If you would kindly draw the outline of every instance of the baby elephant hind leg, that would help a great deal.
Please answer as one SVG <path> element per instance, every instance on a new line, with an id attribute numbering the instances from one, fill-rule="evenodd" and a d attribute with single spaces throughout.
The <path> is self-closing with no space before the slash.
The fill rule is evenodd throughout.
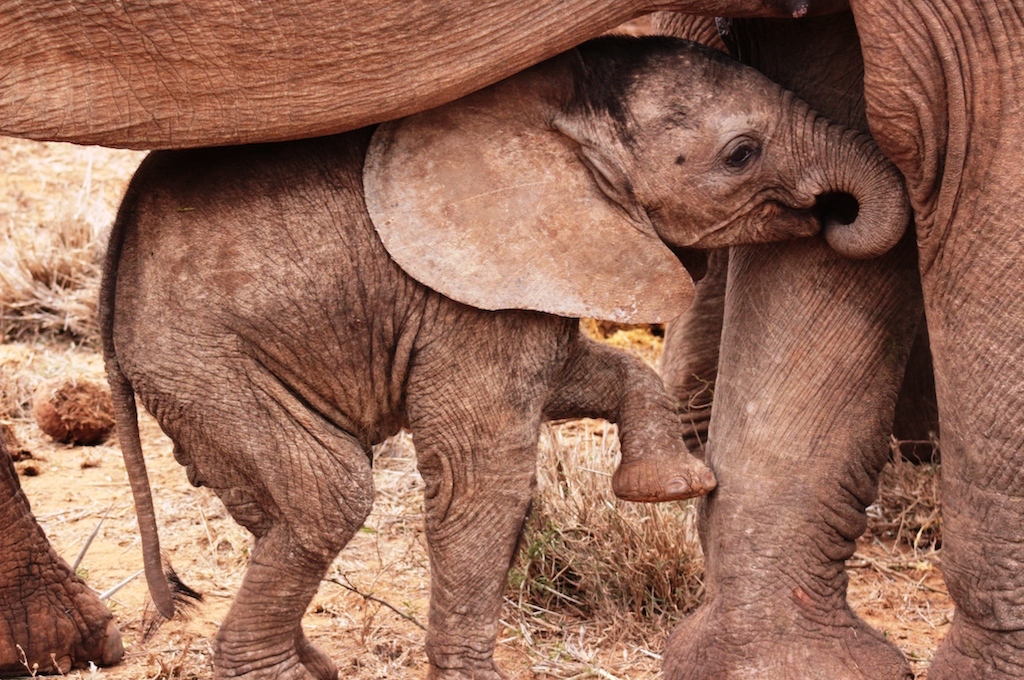
<path id="1" fill-rule="evenodd" d="M 238 391 L 232 397 L 240 418 L 225 414 L 222 407 L 211 435 L 192 449 L 203 451 L 204 460 L 220 466 L 228 459 L 238 472 L 222 477 L 205 478 L 202 461 L 191 460 L 201 479 L 215 488 L 234 518 L 255 534 L 256 539 L 244 580 L 234 601 L 217 634 L 214 647 L 215 678 L 306 680 L 331 680 L 338 677 L 336 666 L 309 642 L 302 631 L 301 620 L 332 560 L 359 528 L 371 509 L 373 489 L 369 458 L 361 444 L 308 409 L 269 375 L 249 375 L 235 384 L 254 384 L 253 392 Z M 224 484 L 226 478 L 240 481 L 234 486 Z"/>
<path id="2" fill-rule="evenodd" d="M 667 393 L 655 372 L 638 359 L 622 351 L 600 344 L 579 334 L 573 342 L 554 397 L 545 410 L 547 418 L 598 417 L 617 423 L 620 437 L 621 462 L 612 479 L 614 493 L 625 501 L 658 502 L 679 500 L 707 494 L 717 485 L 713 474 L 704 463 L 689 453 L 683 438 L 683 428 L 677 413 L 674 399 Z"/>

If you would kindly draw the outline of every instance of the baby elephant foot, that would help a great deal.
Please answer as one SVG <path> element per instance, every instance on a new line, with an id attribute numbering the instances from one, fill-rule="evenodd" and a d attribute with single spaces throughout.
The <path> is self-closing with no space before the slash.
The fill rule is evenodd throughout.
<path id="1" fill-rule="evenodd" d="M 619 499 L 636 502 L 661 502 L 681 500 L 704 495 L 710 492 L 717 484 L 714 474 L 703 462 L 688 453 L 674 456 L 648 456 L 622 463 L 613 475 L 612 484 L 613 491 Z"/>

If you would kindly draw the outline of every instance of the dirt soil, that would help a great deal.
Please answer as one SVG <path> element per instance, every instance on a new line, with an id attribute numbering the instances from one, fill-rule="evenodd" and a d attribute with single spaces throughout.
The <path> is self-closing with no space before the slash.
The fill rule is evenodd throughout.
<path id="1" fill-rule="evenodd" d="M 332 567 L 304 621 L 309 638 L 329 652 L 345 678 L 423 678 L 427 667 L 420 624 L 427 620 L 428 570 L 422 527 L 422 483 L 416 471 L 409 437 L 401 436 L 382 446 L 375 459 L 376 505 L 371 517 Z M 34 386 L 55 375 L 76 375 L 102 379 L 102 363 L 96 349 L 50 340 L 0 345 L 1 396 L 14 432 L 31 457 L 16 464 L 35 513 L 59 553 L 71 563 L 101 521 L 96 537 L 78 570 L 92 587 L 104 594 L 138 574 L 142 561 L 134 511 L 120 451 L 113 440 L 93 448 L 56 445 L 38 429 L 23 407 Z M 163 551 L 185 582 L 206 595 L 189 620 L 171 620 L 146 640 L 147 594 L 143 578 L 136 577 L 106 599 L 121 626 L 127 651 L 123 664 L 115 668 L 72 672 L 71 677 L 120 679 L 212 677 L 211 640 L 242 577 L 250 545 L 249 535 L 232 521 L 211 491 L 191 487 L 172 456 L 170 444 L 150 417 L 142 417 L 142 431 L 160 525 Z M 53 214 L 75 212 L 97 222 L 110 219 L 122 190 L 141 154 L 0 139 L 0 228 L 26 220 L 45 224 Z M 938 552 L 921 553 L 878 539 L 862 539 L 849 568 L 851 604 L 857 612 L 901 647 L 924 678 L 932 651 L 948 626 L 953 610 L 938 569 Z M 608 637 L 609 623 L 542 613 L 531 621 L 510 601 L 500 634 L 497 656 L 512 678 L 617 678 L 638 680 L 657 677 L 664 634 Z M 641 352 L 651 357 L 650 341 L 643 341 Z"/>

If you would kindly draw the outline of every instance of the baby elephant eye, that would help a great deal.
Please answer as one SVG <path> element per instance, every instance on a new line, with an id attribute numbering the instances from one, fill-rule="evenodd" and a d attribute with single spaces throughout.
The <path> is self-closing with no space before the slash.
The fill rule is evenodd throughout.
<path id="1" fill-rule="evenodd" d="M 726 165 L 734 169 L 739 169 L 745 167 L 750 161 L 756 157 L 759 151 L 758 147 L 753 144 L 742 144 L 735 149 L 726 159 Z"/>

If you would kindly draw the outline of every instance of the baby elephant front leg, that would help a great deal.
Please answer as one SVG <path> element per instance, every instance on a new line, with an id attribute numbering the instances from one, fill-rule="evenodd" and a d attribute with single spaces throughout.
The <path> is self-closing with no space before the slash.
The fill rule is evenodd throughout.
<path id="1" fill-rule="evenodd" d="M 499 616 L 506 580 L 534 489 L 536 442 L 533 438 L 521 446 L 506 447 L 507 442 L 488 437 L 466 436 L 463 447 L 444 436 L 417 439 L 419 468 L 426 484 L 426 525 L 432 580 L 429 625 L 426 647 L 431 666 L 428 680 L 502 680 L 505 676 L 498 671 L 493 660 Z"/>
<path id="2" fill-rule="evenodd" d="M 659 377 L 638 359 L 626 353 L 593 341 L 581 335 L 572 344 L 556 397 L 547 407 L 546 414 L 551 419 L 578 417 L 600 417 L 618 424 L 622 460 L 612 479 L 614 494 L 624 500 L 643 502 L 660 502 L 686 499 L 707 494 L 717 485 L 713 473 L 703 462 L 689 453 L 683 439 L 683 430 L 672 397 L 666 393 Z"/>

